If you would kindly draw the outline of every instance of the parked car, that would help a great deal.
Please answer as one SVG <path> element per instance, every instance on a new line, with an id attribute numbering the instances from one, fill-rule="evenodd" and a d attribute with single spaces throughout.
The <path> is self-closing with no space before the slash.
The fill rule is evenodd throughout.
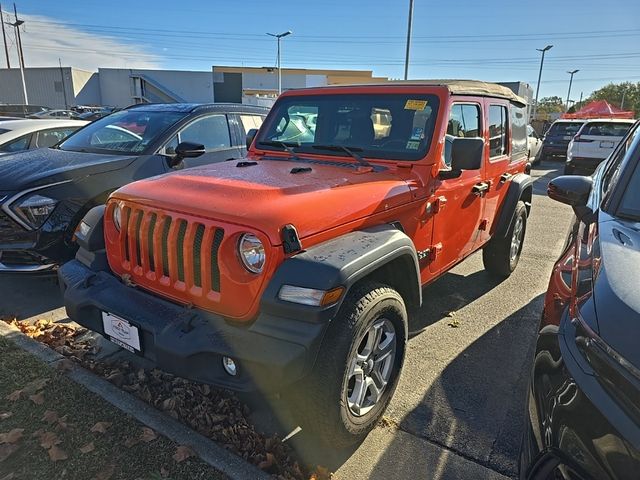
<path id="1" fill-rule="evenodd" d="M 537 164 L 541 161 L 538 155 L 537 155 L 542 145 L 542 141 L 535 130 L 531 125 L 527 125 L 528 156 L 531 161 L 533 158 L 533 164 Z"/>
<path id="2" fill-rule="evenodd" d="M 27 119 L 20 119 L 18 120 L 9 120 L 0 122 L 0 156 L 4 155 L 38 148 L 51 147 L 64 139 L 72 133 L 89 122 L 74 120 L 56 120 L 38 121 Z"/>
<path id="3" fill-rule="evenodd" d="M 637 342 L 640 332 L 640 236 L 637 226 L 640 221 L 640 126 L 636 125 L 608 160 L 597 169 L 593 177 L 563 176 L 551 181 L 547 190 L 550 197 L 573 207 L 576 216 L 564 250 L 552 271 L 537 339 L 528 399 L 527 417 L 520 458 L 520 479 L 620 480 L 638 478 L 640 466 L 640 353 Z"/>
<path id="4" fill-rule="evenodd" d="M 36 105 L 12 104 L 0 104 L 0 115 L 5 116 L 18 117 L 23 118 L 27 118 L 29 115 L 49 110 L 45 107 Z"/>
<path id="5" fill-rule="evenodd" d="M 63 118 L 72 119 L 79 119 L 79 114 L 72 110 L 68 110 L 58 109 L 56 110 L 48 110 L 35 113 L 31 114 L 28 118 L 35 119 L 59 119 Z"/>
<path id="6" fill-rule="evenodd" d="M 246 154 L 244 121 L 254 128 L 268 112 L 266 108 L 232 104 L 158 104 L 136 106 L 115 113 L 89 124 L 54 148 L 37 150 L 8 156 L 0 160 L 0 272 L 40 272 L 53 269 L 56 265 L 73 257 L 76 249 L 74 234 L 84 214 L 92 207 L 103 203 L 112 191 L 132 181 L 172 171 L 240 157 Z M 46 121 L 29 120 L 36 124 Z"/>
<path id="7" fill-rule="evenodd" d="M 422 287 L 480 248 L 487 271 L 504 278 L 516 268 L 521 252 L 532 195 L 532 180 L 527 171 L 526 102 L 503 86 L 471 81 L 435 81 L 288 90 L 279 97 L 260 130 L 248 132 L 249 158 L 165 175 L 132 183 L 112 193 L 106 205 L 89 210 L 76 233 L 80 247 L 76 257 L 58 270 L 68 317 L 129 350 L 155 361 L 159 367 L 194 380 L 236 390 L 279 390 L 289 396 L 300 425 L 334 447 L 360 441 L 381 417 L 397 385 L 406 349 L 408 315 L 421 304 Z M 384 108 L 391 121 L 386 135 L 376 128 L 371 114 Z M 301 131 L 301 109 L 317 113 L 314 129 Z M 449 129 L 458 136 L 443 141 Z"/>
<path id="8" fill-rule="evenodd" d="M 570 142 L 568 146 L 567 157 L 564 172 L 566 174 L 580 173 L 585 174 L 591 174 L 602 161 L 611 154 L 614 148 L 625 135 L 634 122 L 633 120 L 613 119 L 597 119 L 586 121 Z"/>
<path id="9" fill-rule="evenodd" d="M 552 124 L 544 135 L 539 157 L 536 162 L 547 160 L 557 157 L 566 158 L 568 144 L 586 120 L 557 120 Z"/>
<path id="10" fill-rule="evenodd" d="M 83 119 L 81 120 L 93 121 L 104 117 L 112 113 L 111 111 L 103 110 L 101 111 L 89 111 L 78 114 L 78 118 Z"/>

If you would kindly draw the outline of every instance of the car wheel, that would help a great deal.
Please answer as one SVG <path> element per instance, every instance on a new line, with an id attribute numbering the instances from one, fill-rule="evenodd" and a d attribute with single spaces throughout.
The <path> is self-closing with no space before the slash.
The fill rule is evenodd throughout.
<path id="1" fill-rule="evenodd" d="M 330 323 L 326 333 L 313 370 L 295 389 L 291 399 L 291 409 L 303 430 L 311 431 L 322 442 L 333 447 L 341 448 L 361 441 L 375 425 L 385 410 L 397 385 L 404 358 L 407 335 L 407 313 L 403 299 L 397 291 L 382 284 L 367 282 L 353 288 L 346 297 L 337 316 Z"/>
<path id="2" fill-rule="evenodd" d="M 521 253 L 526 230 L 527 216 L 527 210 L 524 202 L 520 201 L 517 204 L 512 223 L 506 236 L 502 238 L 492 238 L 483 250 L 483 263 L 486 270 L 492 274 L 501 277 L 508 277 L 515 269 L 518 263 Z"/>

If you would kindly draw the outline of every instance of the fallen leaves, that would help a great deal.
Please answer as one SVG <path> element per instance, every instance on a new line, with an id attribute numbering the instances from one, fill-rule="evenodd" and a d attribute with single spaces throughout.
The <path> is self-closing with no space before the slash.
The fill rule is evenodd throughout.
<path id="1" fill-rule="evenodd" d="M 39 432 L 38 437 L 39 442 L 41 447 L 45 449 L 49 449 L 56 445 L 60 444 L 61 441 L 54 432 L 47 431 L 45 432 Z"/>
<path id="2" fill-rule="evenodd" d="M 89 443 L 79 448 L 80 452 L 84 454 L 90 453 L 91 452 L 95 450 L 95 447 L 94 442 L 89 442 Z"/>
<path id="3" fill-rule="evenodd" d="M 178 446 L 175 453 L 172 458 L 177 462 L 180 463 L 190 457 L 194 456 L 194 452 L 192 451 L 190 447 L 182 445 Z"/>
<path id="4" fill-rule="evenodd" d="M 98 433 L 102 433 L 100 434 L 106 433 L 107 429 L 111 426 L 111 422 L 98 422 L 90 429 L 91 432 Z"/>
<path id="5" fill-rule="evenodd" d="M 42 392 L 38 392 L 40 393 L 34 394 L 29 396 L 29 398 L 33 403 L 37 405 L 41 405 L 44 404 L 44 393 Z"/>
<path id="6" fill-rule="evenodd" d="M 94 477 L 94 480 L 109 480 L 113 474 L 115 470 L 115 465 L 109 465 L 106 467 L 101 471 Z"/>
<path id="7" fill-rule="evenodd" d="M 49 456 L 52 461 L 57 462 L 55 461 L 60 461 L 68 459 L 68 454 L 63 450 L 56 445 L 53 445 L 48 451 Z"/>
<path id="8" fill-rule="evenodd" d="M 0 433 L 0 444 L 10 443 L 9 444 L 17 443 L 23 436 L 24 429 L 20 428 L 15 428 L 10 431 L 6 433 Z"/>
<path id="9" fill-rule="evenodd" d="M 15 444 L 3 444 L 1 445 L 0 446 L 0 462 L 3 462 L 5 460 L 13 453 L 19 448 L 19 446 Z"/>
<path id="10" fill-rule="evenodd" d="M 156 439 L 157 435 L 155 431 L 150 428 L 146 427 L 142 427 L 142 433 L 140 439 L 142 441 L 146 443 L 148 443 Z"/>
<path id="11" fill-rule="evenodd" d="M 5 397 L 7 400 L 15 402 L 16 401 L 20 399 L 22 392 L 22 390 L 16 390 Z"/>
<path id="12" fill-rule="evenodd" d="M 1 412 L 0 415 L 0 420 L 4 420 L 12 416 L 13 414 L 13 413 L 9 411 L 10 412 Z"/>

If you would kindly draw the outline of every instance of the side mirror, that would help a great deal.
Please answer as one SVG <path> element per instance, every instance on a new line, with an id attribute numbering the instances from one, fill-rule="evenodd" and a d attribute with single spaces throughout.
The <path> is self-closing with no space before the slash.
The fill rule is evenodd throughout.
<path id="1" fill-rule="evenodd" d="M 246 146 L 247 150 L 249 149 L 258 132 L 258 129 L 253 128 L 248 131 L 246 135 Z"/>
<path id="2" fill-rule="evenodd" d="M 484 140 L 481 138 L 453 138 L 451 141 L 451 170 L 441 170 L 438 175 L 440 179 L 451 179 L 460 177 L 463 170 L 479 170 L 482 165 L 484 146 Z"/>
<path id="3" fill-rule="evenodd" d="M 592 211 L 587 205 L 593 186 L 593 178 L 585 176 L 567 175 L 569 176 L 560 176 L 550 181 L 547 188 L 547 194 L 550 198 L 573 207 L 575 213 L 580 219 Z"/>
<path id="4" fill-rule="evenodd" d="M 175 153 L 178 158 L 193 158 L 201 156 L 205 153 L 205 149 L 204 145 L 192 142 L 185 141 L 178 144 L 175 149 Z"/>

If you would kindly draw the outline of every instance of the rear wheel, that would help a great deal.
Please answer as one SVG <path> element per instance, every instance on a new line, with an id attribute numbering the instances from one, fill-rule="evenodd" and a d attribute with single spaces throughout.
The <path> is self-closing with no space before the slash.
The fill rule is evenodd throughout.
<path id="1" fill-rule="evenodd" d="M 355 287 L 344 301 L 339 314 L 330 323 L 312 372 L 297 386 L 293 395 L 292 409 L 303 430 L 310 431 L 326 444 L 339 448 L 361 441 L 375 425 L 385 410 L 397 385 L 404 358 L 407 335 L 407 312 L 402 298 L 395 290 L 378 283 L 368 282 Z"/>
<path id="2" fill-rule="evenodd" d="M 527 211 L 524 202 L 519 201 L 516 206 L 512 223 L 506 237 L 494 238 L 483 248 L 483 262 L 486 270 L 492 274 L 502 277 L 508 277 L 515 269 L 519 260 L 525 235 L 527 218 Z"/>

